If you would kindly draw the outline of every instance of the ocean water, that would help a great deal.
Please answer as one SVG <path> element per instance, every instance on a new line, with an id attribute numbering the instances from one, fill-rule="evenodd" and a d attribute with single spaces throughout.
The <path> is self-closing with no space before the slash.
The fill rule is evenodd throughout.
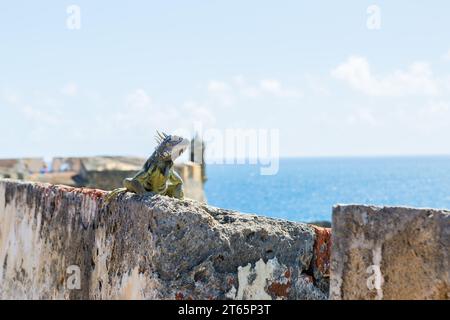
<path id="1" fill-rule="evenodd" d="M 281 159 L 278 174 L 271 176 L 263 176 L 259 174 L 259 165 L 210 165 L 206 167 L 208 179 L 205 188 L 208 203 L 215 206 L 295 221 L 331 220 L 332 206 L 336 204 L 358 204 L 393 205 L 440 208 L 450 208 L 450 157 L 405 157 L 343 158 L 297 158 Z"/>

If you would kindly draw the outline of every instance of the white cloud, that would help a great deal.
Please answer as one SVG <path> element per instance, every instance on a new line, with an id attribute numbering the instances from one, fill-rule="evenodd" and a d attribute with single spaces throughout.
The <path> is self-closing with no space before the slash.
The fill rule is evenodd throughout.
<path id="1" fill-rule="evenodd" d="M 302 94 L 297 90 L 288 88 L 284 88 L 281 83 L 277 80 L 271 79 L 264 79 L 260 81 L 260 87 L 263 92 L 273 95 L 277 97 L 300 97 Z"/>
<path id="2" fill-rule="evenodd" d="M 10 91 L 3 91 L 1 95 L 0 94 L 0 99 L 4 101 L 6 105 L 13 107 L 25 117 L 25 119 L 30 120 L 33 124 L 42 126 L 49 125 L 54 125 L 59 123 L 60 121 L 59 117 L 60 113 L 56 109 L 55 104 L 53 100 L 47 96 L 34 95 L 32 99 L 20 95 L 14 92 Z M 26 101 L 31 99 L 32 103 L 29 103 Z"/>
<path id="3" fill-rule="evenodd" d="M 420 114 L 424 116 L 450 116 L 450 103 L 447 101 L 430 101 L 426 106 L 421 109 L 420 110 Z"/>
<path id="4" fill-rule="evenodd" d="M 206 106 L 194 101 L 189 101 L 184 103 L 182 107 L 182 113 L 187 116 L 183 120 L 188 120 L 190 123 L 199 122 L 203 124 L 210 125 L 214 125 L 216 122 L 216 118 L 211 111 L 211 109 Z"/>
<path id="5" fill-rule="evenodd" d="M 359 108 L 355 110 L 351 113 L 351 114 L 347 116 L 347 123 L 351 125 L 355 125 L 362 124 L 367 125 L 374 126 L 378 125 L 378 121 L 375 116 L 372 110 L 371 110 L 367 108 Z"/>
<path id="6" fill-rule="evenodd" d="M 20 110 L 25 117 L 40 127 L 41 126 L 45 127 L 46 126 L 54 126 L 59 124 L 60 123 L 60 119 L 57 114 L 49 112 L 46 110 L 42 110 L 39 108 L 34 107 L 30 105 L 24 105 Z"/>
<path id="7" fill-rule="evenodd" d="M 2 97 L 4 101 L 8 104 L 13 105 L 17 105 L 19 103 L 20 99 L 20 98 L 17 94 L 11 93 L 5 93 Z"/>
<path id="8" fill-rule="evenodd" d="M 106 123 L 106 127 L 111 127 L 111 123 L 120 131 L 128 132 L 133 135 L 145 134 L 146 136 L 151 131 L 156 129 L 170 133 L 176 130 L 190 130 L 194 123 L 202 123 L 206 126 L 215 124 L 216 119 L 212 111 L 213 109 L 207 105 L 194 101 L 188 101 L 176 106 L 168 106 L 154 101 L 148 93 L 142 89 L 137 89 L 126 95 L 125 104 L 121 105 L 118 109 L 109 114 L 110 120 L 101 119 L 101 123 Z"/>
<path id="9" fill-rule="evenodd" d="M 448 61 L 450 61 L 450 49 L 442 56 L 443 60 Z"/>
<path id="10" fill-rule="evenodd" d="M 226 83 L 222 81 L 210 80 L 207 86 L 207 90 L 211 97 L 213 97 L 214 101 L 224 106 L 229 106 L 233 104 L 235 100 L 233 91 L 229 84 Z"/>
<path id="11" fill-rule="evenodd" d="M 225 82 L 212 80 L 208 83 L 208 91 L 214 93 L 216 93 L 221 92 L 219 93 L 225 92 L 229 90 L 229 87 Z"/>
<path id="12" fill-rule="evenodd" d="M 149 95 L 142 89 L 137 89 L 126 96 L 126 106 L 133 109 L 137 110 L 141 110 L 143 111 L 148 109 L 151 103 L 151 99 Z"/>
<path id="13" fill-rule="evenodd" d="M 15 124 L 15 128 L 21 128 L 21 135 L 25 134 L 27 139 L 14 141 L 18 145 L 32 144 L 23 149 L 28 150 L 31 148 L 37 148 L 44 142 L 56 136 L 60 133 L 62 128 L 67 129 L 63 123 L 64 119 L 58 107 L 61 106 L 56 103 L 54 99 L 38 91 L 26 94 L 19 94 L 15 92 L 3 90 L 0 96 L 0 101 L 5 102 L 2 104 L 9 108 L 6 112 L 6 118 L 11 115 L 18 118 L 20 122 Z"/>
<path id="14" fill-rule="evenodd" d="M 439 92 L 438 85 L 438 80 L 434 78 L 432 71 L 428 63 L 420 62 L 416 62 L 412 64 L 405 70 L 397 70 L 386 75 L 376 75 L 372 73 L 370 65 L 366 58 L 357 56 L 352 56 L 345 62 L 336 67 L 331 73 L 333 77 L 346 82 L 354 89 L 371 96 L 395 96 L 418 95 L 435 95 Z"/>
<path id="15" fill-rule="evenodd" d="M 210 81 L 208 85 L 208 92 L 216 95 L 222 98 L 222 101 L 232 104 L 238 97 L 256 98 L 265 97 L 288 98 L 298 98 L 302 96 L 302 92 L 300 90 L 286 87 L 278 80 L 274 79 L 262 79 L 256 84 L 249 84 L 242 75 L 234 76 L 230 83 L 215 81 Z"/>
<path id="16" fill-rule="evenodd" d="M 318 75 L 306 74 L 305 77 L 306 86 L 311 93 L 317 96 L 322 96 L 322 97 L 330 95 L 330 91 L 326 84 L 328 80 L 323 77 Z"/>
<path id="17" fill-rule="evenodd" d="M 450 102 L 443 100 L 435 100 L 433 99 L 412 109 L 410 106 L 401 108 L 396 112 L 389 116 L 393 118 L 395 126 L 405 131 L 408 127 L 413 132 L 427 135 L 432 134 L 436 135 L 428 142 L 433 143 L 442 139 L 445 140 L 448 135 L 448 132 L 450 120 Z M 442 151 L 443 153 L 445 148 L 448 149 L 447 144 L 442 144 Z"/>
<path id="18" fill-rule="evenodd" d="M 63 95 L 70 96 L 72 97 L 77 95 L 78 93 L 78 85 L 74 83 L 67 83 L 61 90 L 61 92 Z"/>
<path id="19" fill-rule="evenodd" d="M 134 128 L 134 130 L 144 130 L 149 127 L 153 126 L 160 121 L 161 114 L 153 104 L 149 94 L 143 89 L 138 88 L 132 91 L 125 96 L 124 103 L 120 104 L 117 110 L 112 111 L 107 115 L 111 117 L 110 121 L 106 121 L 106 127 L 111 126 L 111 122 L 119 127 L 115 130 L 129 130 Z M 102 121 L 104 121 L 104 117 L 102 115 Z"/>
<path id="20" fill-rule="evenodd" d="M 237 90 L 240 95 L 253 98 L 260 97 L 261 93 L 258 87 L 248 85 L 243 75 L 238 75 L 233 78 L 233 83 Z"/>

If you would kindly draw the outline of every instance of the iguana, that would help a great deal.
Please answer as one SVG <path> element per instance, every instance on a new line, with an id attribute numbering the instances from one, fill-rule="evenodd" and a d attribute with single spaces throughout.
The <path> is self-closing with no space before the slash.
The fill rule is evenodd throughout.
<path id="1" fill-rule="evenodd" d="M 183 183 L 182 178 L 173 170 L 173 162 L 186 150 L 189 145 L 189 140 L 173 135 L 169 135 L 157 132 L 156 140 L 158 144 L 153 153 L 144 164 L 142 169 L 131 178 L 127 178 L 123 180 L 123 188 L 114 189 L 105 197 L 105 204 L 108 204 L 113 198 L 122 193 L 127 191 L 138 194 L 160 194 L 180 199 L 184 199 Z"/>

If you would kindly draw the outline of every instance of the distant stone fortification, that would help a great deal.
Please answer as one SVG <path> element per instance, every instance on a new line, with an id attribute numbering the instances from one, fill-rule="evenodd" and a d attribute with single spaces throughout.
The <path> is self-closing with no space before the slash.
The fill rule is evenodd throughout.
<path id="1" fill-rule="evenodd" d="M 107 156 L 99 157 L 54 157 L 49 168 L 42 158 L 0 159 L 0 178 L 9 178 L 22 180 L 55 184 L 61 184 L 76 187 L 86 187 L 106 190 L 110 190 L 121 187 L 124 178 L 131 177 L 141 169 L 147 159 L 135 157 Z M 197 201 L 206 202 L 204 190 L 204 184 L 205 180 L 204 173 L 204 165 L 189 161 L 182 163 L 177 163 L 173 166 L 183 179 L 185 194 L 186 197 Z"/>

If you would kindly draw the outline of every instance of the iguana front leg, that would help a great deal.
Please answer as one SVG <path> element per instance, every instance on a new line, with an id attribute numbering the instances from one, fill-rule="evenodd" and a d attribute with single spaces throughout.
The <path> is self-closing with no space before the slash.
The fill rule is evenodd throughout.
<path id="1" fill-rule="evenodd" d="M 131 178 L 127 178 L 123 180 L 123 184 L 126 189 L 131 192 L 138 194 L 143 194 L 148 193 L 140 182 L 136 179 Z"/>
<path id="2" fill-rule="evenodd" d="M 111 201 L 113 199 L 118 196 L 118 195 L 127 191 L 127 188 L 123 187 L 124 188 L 117 188 L 113 190 L 107 194 L 104 201 L 104 205 L 108 205 Z"/>
<path id="3" fill-rule="evenodd" d="M 139 181 L 133 178 L 127 178 L 123 180 L 123 186 L 125 187 L 115 189 L 110 192 L 106 197 L 105 199 L 105 203 L 106 205 L 110 203 L 112 199 L 116 197 L 120 194 L 128 191 L 131 192 L 138 194 L 144 194 L 148 193 L 145 189 L 139 182 Z"/>
<path id="4" fill-rule="evenodd" d="M 180 199 L 184 199 L 183 181 L 182 180 L 178 173 L 173 170 L 171 170 L 169 175 L 168 184 L 167 191 L 166 189 L 165 195 L 176 198 Z"/>

